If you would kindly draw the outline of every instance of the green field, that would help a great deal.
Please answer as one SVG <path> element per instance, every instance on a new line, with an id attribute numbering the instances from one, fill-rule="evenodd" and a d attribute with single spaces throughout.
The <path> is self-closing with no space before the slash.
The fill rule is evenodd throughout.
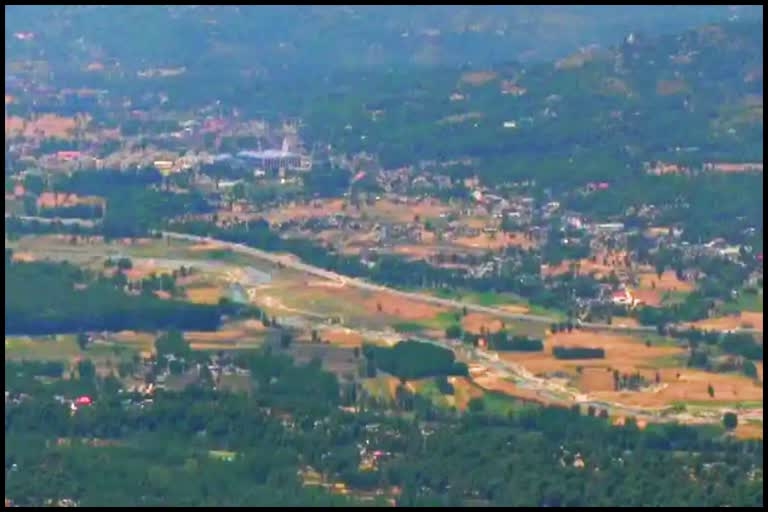
<path id="1" fill-rule="evenodd" d="M 80 358 L 87 358 L 92 360 L 97 367 L 111 366 L 115 367 L 121 362 L 129 360 L 136 354 L 136 349 L 129 345 L 113 343 L 107 344 L 91 344 L 83 352 L 77 344 L 75 335 L 58 335 L 54 336 L 43 336 L 34 338 L 28 337 L 6 337 L 5 352 L 6 360 L 40 360 L 73 362 Z"/>
<path id="2" fill-rule="evenodd" d="M 525 404 L 519 400 L 503 393 L 492 391 L 484 391 L 483 400 L 485 410 L 491 413 L 506 416 L 511 412 L 520 410 L 521 408 L 525 407 Z"/>
<path id="3" fill-rule="evenodd" d="M 525 299 L 513 293 L 476 292 L 439 288 L 435 289 L 425 290 L 417 289 L 412 291 L 425 292 L 441 298 L 456 300 L 487 307 L 500 307 L 506 305 L 524 306 L 528 308 L 531 314 L 552 317 L 554 321 L 566 319 L 566 315 L 559 311 L 545 308 L 531 304 Z"/>
<path id="4" fill-rule="evenodd" d="M 754 294 L 742 292 L 736 301 L 724 304 L 723 309 L 724 313 L 735 313 L 743 311 L 750 312 L 763 312 L 763 298 L 762 294 Z"/>

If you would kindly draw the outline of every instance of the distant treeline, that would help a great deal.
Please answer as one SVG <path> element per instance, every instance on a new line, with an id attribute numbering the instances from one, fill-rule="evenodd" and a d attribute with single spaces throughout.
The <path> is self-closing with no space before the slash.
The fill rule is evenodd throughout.
<path id="1" fill-rule="evenodd" d="M 97 330 L 117 331 L 124 330 L 216 330 L 220 324 L 221 312 L 218 306 L 194 304 L 173 300 L 164 300 L 150 294 L 132 295 L 126 293 L 109 282 L 90 282 L 81 269 L 66 263 L 32 262 L 12 262 L 6 251 L 5 278 L 5 333 L 36 335 Z"/>
<path id="2" fill-rule="evenodd" d="M 572 359 L 600 359 L 605 358 L 605 351 L 601 348 L 579 347 L 569 347 L 557 346 L 553 348 L 553 354 L 555 358 L 567 360 Z"/>
<path id="3" fill-rule="evenodd" d="M 543 351 L 544 346 L 542 340 L 519 335 L 509 336 L 507 332 L 502 330 L 487 336 L 488 348 L 493 350 L 504 351 L 510 351 L 533 352 Z"/>

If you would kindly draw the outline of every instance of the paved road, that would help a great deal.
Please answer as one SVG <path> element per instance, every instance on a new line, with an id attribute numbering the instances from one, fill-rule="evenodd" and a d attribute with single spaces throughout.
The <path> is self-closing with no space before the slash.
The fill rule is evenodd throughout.
<path id="1" fill-rule="evenodd" d="M 340 282 L 348 286 L 371 291 L 385 292 L 415 301 L 424 302 L 456 309 L 465 308 L 470 311 L 490 314 L 500 318 L 537 323 L 550 324 L 555 320 L 551 317 L 529 314 L 514 313 L 496 308 L 436 297 L 422 293 L 406 292 L 371 283 L 358 278 L 349 277 L 301 262 L 297 257 L 279 255 L 246 246 L 242 244 L 228 242 L 207 237 L 203 237 L 181 233 L 162 231 L 163 236 L 173 239 L 184 240 L 199 243 L 213 243 L 227 247 L 234 251 L 242 253 L 312 275 Z M 619 325 L 584 322 L 580 324 L 580 329 L 642 333 L 655 333 L 656 328 L 648 326 L 623 326 Z M 745 332 L 762 332 L 755 329 L 739 329 Z"/>
<path id="2" fill-rule="evenodd" d="M 17 216 L 6 213 L 5 218 L 15 218 L 27 221 L 36 221 L 44 224 L 49 223 L 59 222 L 64 225 L 78 225 L 89 228 L 95 225 L 96 221 L 76 218 L 50 218 L 31 216 Z"/>

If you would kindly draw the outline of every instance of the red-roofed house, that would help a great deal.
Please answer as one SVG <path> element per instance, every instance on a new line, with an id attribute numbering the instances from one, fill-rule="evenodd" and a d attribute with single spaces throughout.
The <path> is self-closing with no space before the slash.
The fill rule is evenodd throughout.
<path id="1" fill-rule="evenodd" d="M 36 202 L 38 208 L 72 207 L 78 204 L 79 199 L 76 194 L 49 192 L 43 192 L 38 198 Z"/>
<path id="2" fill-rule="evenodd" d="M 58 151 L 56 154 L 56 159 L 64 161 L 69 161 L 77 159 L 81 157 L 81 151 Z"/>

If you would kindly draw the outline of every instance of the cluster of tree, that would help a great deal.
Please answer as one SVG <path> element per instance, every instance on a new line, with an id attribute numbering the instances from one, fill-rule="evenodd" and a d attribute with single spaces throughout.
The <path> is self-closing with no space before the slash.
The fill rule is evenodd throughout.
<path id="1" fill-rule="evenodd" d="M 614 370 L 613 375 L 614 391 L 629 390 L 636 391 L 650 385 L 649 381 L 638 372 L 630 374 L 621 374 L 618 370 Z M 656 376 L 656 383 L 660 383 L 660 375 L 657 371 Z"/>
<path id="2" fill-rule="evenodd" d="M 315 363 L 300 368 L 292 364 L 289 358 L 266 351 L 238 353 L 236 365 L 250 368 L 254 386 L 250 393 L 233 393 L 195 385 L 179 392 L 157 391 L 151 404 L 137 405 L 143 398 L 118 391 L 84 363 L 72 381 L 87 383 L 95 403 L 74 413 L 48 395 L 39 393 L 6 405 L 6 497 L 21 505 L 42 505 L 49 499 L 69 498 L 82 505 L 215 505 L 334 505 L 359 503 L 357 495 L 399 487 L 398 505 L 501 505 L 540 506 L 601 504 L 656 505 L 762 505 L 762 482 L 748 477 L 762 468 L 762 442 L 724 439 L 719 428 L 670 424 L 652 425 L 641 431 L 631 420 L 623 427 L 613 427 L 606 419 L 564 408 L 528 406 L 502 416 L 476 405 L 464 416 L 448 415 L 400 385 L 394 411 L 360 391 L 355 399 L 362 409 L 355 415 L 338 410 L 341 390 L 335 377 Z M 351 493 L 347 499 L 304 487 L 298 472 L 313 467 L 324 481 L 344 481 Z M 361 469 L 360 444 L 392 454 L 371 470 Z M 735 428 L 738 418 L 730 414 L 723 422 L 726 428 Z M 231 453 L 231 461 L 211 456 L 224 450 Z M 177 344 L 172 334 L 159 344 Z M 397 411 L 410 411 L 408 418 Z"/>
<path id="3" fill-rule="evenodd" d="M 411 340 L 404 340 L 391 347 L 383 347 L 367 344 L 363 346 L 363 353 L 366 359 L 380 370 L 400 378 L 409 380 L 444 375 L 468 375 L 467 364 L 456 362 L 453 351 L 428 343 Z"/>
<path id="4" fill-rule="evenodd" d="M 486 338 L 489 348 L 493 350 L 504 351 L 538 352 L 543 350 L 544 346 L 542 340 L 520 335 L 514 335 L 510 337 L 506 331 L 502 330 L 489 334 Z"/>
<path id="5" fill-rule="evenodd" d="M 113 281 L 89 280 L 79 268 L 66 263 L 30 262 L 11 262 L 6 252 L 5 276 L 6 280 L 6 294 L 5 333 L 10 334 L 42 334 L 92 331 L 147 330 L 151 331 L 172 328 L 183 330 L 215 330 L 219 327 L 221 314 L 217 306 L 195 304 L 174 300 L 164 300 L 149 294 L 131 295 L 115 287 Z"/>
<path id="6" fill-rule="evenodd" d="M 605 352 L 603 348 L 581 347 L 576 347 L 554 346 L 552 352 L 555 358 L 568 360 L 573 359 L 601 359 L 605 358 Z"/>
<path id="7" fill-rule="evenodd" d="M 102 217 L 104 212 L 102 205 L 92 205 L 80 204 L 75 206 L 48 208 L 40 209 L 39 213 L 37 208 L 31 211 L 27 209 L 26 213 L 33 216 L 38 214 L 42 217 L 49 218 L 67 218 L 90 219 L 98 219 Z"/>
<path id="8" fill-rule="evenodd" d="M 703 330 L 694 328 L 686 329 L 679 329 L 671 328 L 667 331 L 671 337 L 687 341 L 692 351 L 696 349 L 702 342 L 708 346 L 719 348 L 724 353 L 743 357 L 749 360 L 756 361 L 762 361 L 763 357 L 763 348 L 762 344 L 757 342 L 752 334 L 745 332 L 724 332 Z"/>

